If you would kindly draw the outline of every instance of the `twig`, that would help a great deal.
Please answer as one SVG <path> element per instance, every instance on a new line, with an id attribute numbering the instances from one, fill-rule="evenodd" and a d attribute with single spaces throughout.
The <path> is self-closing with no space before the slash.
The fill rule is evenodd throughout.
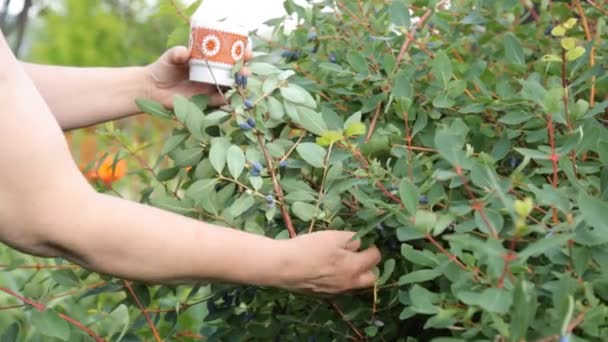
<path id="1" fill-rule="evenodd" d="M 332 151 L 333 145 L 330 146 L 324 160 L 324 169 L 316 203 L 314 214 L 315 214 L 319 211 L 322 200 L 324 196 L 325 186 L 326 181 L 329 168 L 329 160 Z M 316 215 L 311 221 L 308 231 L 309 235 L 313 231 L 316 220 Z"/>
<path id="2" fill-rule="evenodd" d="M 130 282 L 123 280 L 123 283 L 125 287 L 128 291 L 134 300 L 144 316 L 147 322 L 150 327 L 153 334 L 157 342 L 162 342 L 162 340 L 155 326 L 149 316 L 147 310 L 141 302 L 140 300 L 135 293 L 132 287 Z"/>
<path id="3" fill-rule="evenodd" d="M 358 337 L 361 340 L 365 340 L 364 336 L 353 324 L 353 323 L 348 320 L 339 306 L 333 301 L 330 302 L 330 303 L 333 309 L 339 314 L 341 318 L 349 327 Z"/>
<path id="4" fill-rule="evenodd" d="M 593 40 L 592 34 L 589 25 L 588 20 L 582 7 L 579 0 L 575 0 L 575 4 L 577 8 L 579 15 L 581 18 L 582 23 L 585 33 L 586 40 L 590 42 Z M 591 84 L 589 104 L 592 109 L 595 105 L 596 83 L 596 77 L 594 74 L 591 78 Z M 591 49 L 589 59 L 590 57 L 590 68 L 593 68 L 595 65 L 595 45 L 593 45 Z"/>
<path id="5" fill-rule="evenodd" d="M 472 191 L 465 176 L 461 167 L 456 165 L 455 169 L 457 174 L 460 178 L 467 193 L 472 203 L 471 206 L 473 210 L 479 212 L 480 215 L 483 221 L 490 231 L 493 238 L 498 238 L 498 234 L 494 226 L 490 221 L 485 211 L 485 205 L 482 201 L 478 200 Z"/>
<path id="6" fill-rule="evenodd" d="M 73 325 L 86 333 L 97 342 L 106 342 L 103 338 L 99 337 L 96 333 L 86 326 L 78 321 L 62 313 L 56 312 L 58 316 L 67 322 Z M 29 299 L 22 296 L 8 289 L 4 288 L 0 288 L 0 291 L 4 292 L 31 306 L 35 308 L 40 312 L 43 312 L 47 310 L 46 305 Z"/>
<path id="7" fill-rule="evenodd" d="M 552 114 L 547 114 L 547 121 L 548 135 L 551 152 L 550 159 L 552 163 L 552 184 L 553 188 L 558 188 L 558 165 L 559 157 L 556 151 L 555 142 L 555 127 L 554 127 Z M 552 205 L 553 215 L 553 222 L 555 225 L 559 224 L 558 212 L 556 207 Z"/>
<path id="8" fill-rule="evenodd" d="M 284 199 L 284 193 L 276 175 L 276 171 L 273 166 L 272 158 L 268 150 L 264 140 L 265 139 L 261 134 L 257 134 L 258 141 L 265 157 L 271 177 L 273 184 L 274 191 L 278 201 L 281 208 L 282 215 L 289 233 L 290 237 L 293 238 L 297 236 L 297 234 L 290 216 L 286 205 Z"/>
<path id="9" fill-rule="evenodd" d="M 587 4 L 588 3 L 594 7 L 606 16 L 608 16 L 608 10 L 604 9 L 599 5 L 593 1 L 591 0 L 587 0 Z"/>
<path id="10" fill-rule="evenodd" d="M 376 108 L 376 110 L 374 114 L 370 123 L 370 128 L 369 126 L 368 132 L 364 141 L 364 143 L 368 143 L 372 137 L 373 133 L 374 133 L 379 116 L 381 111 L 382 105 L 382 103 L 379 103 Z"/>

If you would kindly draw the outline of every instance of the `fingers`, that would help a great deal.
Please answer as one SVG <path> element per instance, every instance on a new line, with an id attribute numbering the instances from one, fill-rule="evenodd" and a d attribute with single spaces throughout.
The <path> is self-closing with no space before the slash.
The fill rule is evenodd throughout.
<path id="1" fill-rule="evenodd" d="M 245 61 L 251 60 L 253 57 L 253 49 L 251 44 L 248 44 L 246 52 L 244 57 Z"/>
<path id="2" fill-rule="evenodd" d="M 371 247 L 363 251 L 355 254 L 354 253 L 353 258 L 354 262 L 358 265 L 358 270 L 361 272 L 369 271 L 378 264 L 381 260 L 381 255 L 379 251 L 376 247 Z"/>
<path id="3" fill-rule="evenodd" d="M 371 271 L 370 271 L 362 273 L 359 277 L 358 277 L 353 285 L 353 289 L 358 289 L 373 287 L 377 279 L 376 275 Z"/>
<path id="4" fill-rule="evenodd" d="M 228 104 L 226 100 L 222 94 L 216 92 L 212 94 L 210 98 L 210 105 L 215 106 L 223 106 Z"/>
<path id="5" fill-rule="evenodd" d="M 187 47 L 182 46 L 179 46 L 172 48 L 167 52 L 170 64 L 174 64 L 179 65 L 188 63 L 190 56 L 190 52 Z"/>
<path id="6" fill-rule="evenodd" d="M 348 241 L 345 247 L 347 251 L 348 250 L 354 252 L 358 251 L 361 246 L 361 240 L 357 239 L 358 240 L 352 240 L 352 236 L 351 236 Z M 352 234 L 353 236 L 355 235 L 353 234 Z"/>

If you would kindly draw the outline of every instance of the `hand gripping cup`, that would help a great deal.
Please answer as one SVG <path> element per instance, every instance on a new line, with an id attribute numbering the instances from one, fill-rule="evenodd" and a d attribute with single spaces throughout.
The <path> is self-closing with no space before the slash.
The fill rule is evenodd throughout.
<path id="1" fill-rule="evenodd" d="M 228 87 L 234 83 L 234 75 L 232 75 L 232 69 L 236 63 L 243 59 L 245 55 L 249 39 L 247 29 L 239 25 L 223 21 L 216 21 L 199 18 L 195 15 L 192 20 L 191 24 L 190 45 L 190 80 L 204 83 L 215 84 Z"/>

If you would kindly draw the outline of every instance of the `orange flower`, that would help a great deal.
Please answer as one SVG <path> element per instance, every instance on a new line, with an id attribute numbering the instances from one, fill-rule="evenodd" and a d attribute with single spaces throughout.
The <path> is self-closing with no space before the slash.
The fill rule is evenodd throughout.
<path id="1" fill-rule="evenodd" d="M 84 174 L 86 178 L 92 181 L 100 180 L 107 185 L 111 185 L 112 183 L 117 181 L 121 179 L 126 175 L 127 169 L 127 162 L 124 160 L 120 160 L 115 163 L 115 156 L 109 155 L 100 163 L 95 164 L 100 166 L 96 169 L 93 169 Z"/>

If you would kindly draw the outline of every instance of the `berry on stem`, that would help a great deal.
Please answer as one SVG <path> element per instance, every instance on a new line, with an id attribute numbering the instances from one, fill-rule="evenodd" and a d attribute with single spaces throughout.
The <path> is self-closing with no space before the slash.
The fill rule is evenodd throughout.
<path id="1" fill-rule="evenodd" d="M 253 101 L 250 99 L 246 99 L 244 102 L 245 107 L 249 110 L 253 109 L 254 105 Z"/>

